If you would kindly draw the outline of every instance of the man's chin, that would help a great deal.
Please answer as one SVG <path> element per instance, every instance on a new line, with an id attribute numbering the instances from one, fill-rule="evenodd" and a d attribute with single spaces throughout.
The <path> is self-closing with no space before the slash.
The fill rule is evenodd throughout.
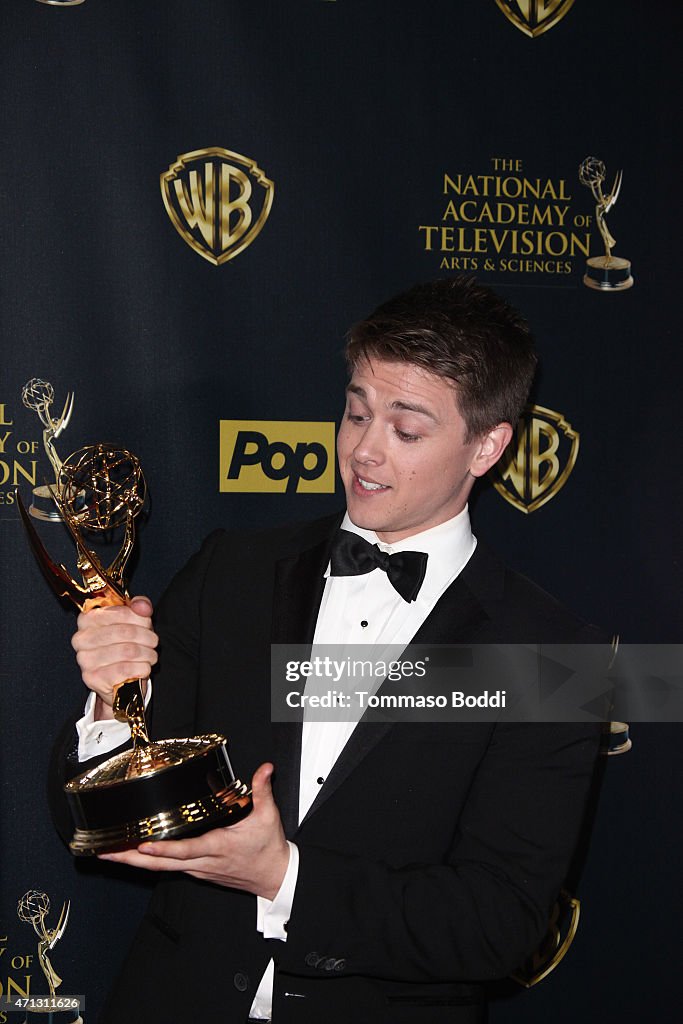
<path id="1" fill-rule="evenodd" d="M 370 509 L 358 508 L 356 502 L 347 502 L 347 513 L 352 523 L 358 528 L 376 532 L 382 529 L 383 518 Z"/>
<path id="2" fill-rule="evenodd" d="M 353 525 L 361 529 L 372 530 L 373 532 L 376 528 L 374 519 L 361 513 L 357 513 L 353 510 L 347 507 L 347 513 Z"/>
<path id="3" fill-rule="evenodd" d="M 350 503 L 347 506 L 347 513 L 352 523 L 360 529 L 371 531 L 377 534 L 390 533 L 394 532 L 397 528 L 386 515 L 383 515 L 377 510 L 361 508 L 360 509 Z"/>
<path id="4" fill-rule="evenodd" d="M 390 501 L 391 489 L 380 492 L 369 492 L 360 496 L 351 490 L 346 493 L 347 512 L 351 521 L 356 527 L 377 533 L 393 532 L 401 527 L 394 522 L 395 512 Z"/>

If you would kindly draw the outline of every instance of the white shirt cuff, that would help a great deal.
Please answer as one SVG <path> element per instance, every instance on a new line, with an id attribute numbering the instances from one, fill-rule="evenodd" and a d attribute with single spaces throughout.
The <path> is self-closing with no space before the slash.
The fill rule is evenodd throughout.
<path id="1" fill-rule="evenodd" d="M 278 892 L 272 901 L 262 897 L 257 897 L 257 930 L 262 933 L 265 939 L 278 939 L 286 942 L 287 936 L 286 927 L 291 913 L 298 876 L 299 862 L 299 854 L 298 847 L 288 840 L 290 854 L 288 867 L 280 888 Z"/>
<path id="2" fill-rule="evenodd" d="M 130 738 L 130 726 L 113 719 L 95 721 L 94 716 L 96 694 L 91 691 L 86 702 L 83 717 L 77 721 L 76 726 L 78 737 L 78 761 L 85 761 L 93 757 L 107 753 L 126 743 Z M 145 698 L 145 709 L 151 698 L 152 686 L 149 681 Z"/>

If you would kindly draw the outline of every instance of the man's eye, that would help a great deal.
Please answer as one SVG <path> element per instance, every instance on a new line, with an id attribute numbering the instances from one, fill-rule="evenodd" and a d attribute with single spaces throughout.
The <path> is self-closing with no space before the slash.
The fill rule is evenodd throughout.
<path id="1" fill-rule="evenodd" d="M 347 419 L 351 421 L 356 423 L 363 422 L 365 418 L 362 414 L 347 412 Z"/>
<path id="2" fill-rule="evenodd" d="M 400 440 L 407 442 L 414 442 L 420 440 L 420 435 L 413 434 L 403 431 L 398 428 L 395 428 L 395 431 Z"/>

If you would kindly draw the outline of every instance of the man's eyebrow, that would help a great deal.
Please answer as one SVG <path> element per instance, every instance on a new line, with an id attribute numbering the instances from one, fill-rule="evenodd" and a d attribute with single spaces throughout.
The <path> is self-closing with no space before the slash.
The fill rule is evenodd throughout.
<path id="1" fill-rule="evenodd" d="M 437 416 L 428 408 L 418 403 L 398 399 L 390 403 L 389 408 L 393 410 L 413 412 L 426 416 L 436 423 L 440 422 Z M 367 401 L 367 395 L 365 389 L 358 385 L 349 383 L 347 387 L 347 393 L 352 393 Z"/>
<path id="2" fill-rule="evenodd" d="M 390 404 L 390 408 L 396 410 L 414 412 L 426 416 L 437 424 L 439 421 L 438 417 L 428 408 L 418 403 L 414 403 L 401 400 L 396 400 Z"/>

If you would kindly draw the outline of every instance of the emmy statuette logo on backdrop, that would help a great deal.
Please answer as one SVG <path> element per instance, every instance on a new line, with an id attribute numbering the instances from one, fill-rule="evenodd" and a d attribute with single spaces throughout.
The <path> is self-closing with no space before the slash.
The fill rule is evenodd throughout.
<path id="1" fill-rule="evenodd" d="M 237 256 L 251 244 L 263 228 L 272 207 L 275 185 L 252 159 L 220 147 L 212 147 L 181 154 L 160 177 L 161 190 L 164 204 L 172 223 L 185 242 L 197 253 L 215 266 L 221 265 Z"/>
<path id="2" fill-rule="evenodd" d="M 76 829 L 70 848 L 74 854 L 93 854 L 130 848 L 143 841 L 194 835 L 213 827 L 230 825 L 244 818 L 252 808 L 249 788 L 234 776 L 224 736 L 213 733 L 189 738 L 149 740 L 144 707 L 144 679 L 124 679 L 115 688 L 112 710 L 116 719 L 130 726 L 132 747 L 66 783 L 65 791 Z M 128 597 L 124 573 L 135 542 L 135 519 L 144 506 L 146 487 L 139 460 L 129 451 L 100 443 L 80 449 L 62 462 L 58 481 L 49 488 L 60 516 L 75 543 L 80 582 L 50 557 L 17 493 L 17 505 L 33 553 L 54 593 L 71 600 L 81 611 L 126 604 Z M 120 548 L 108 567 L 92 545 L 96 536 L 118 540 Z"/>
<path id="3" fill-rule="evenodd" d="M 530 513 L 541 507 L 557 495 L 566 483 L 575 465 L 579 449 L 580 436 L 565 419 L 562 414 L 538 405 L 532 405 L 527 407 L 517 426 L 514 436 L 503 458 L 490 472 L 493 486 L 512 506 L 524 513 Z"/>
<path id="4" fill-rule="evenodd" d="M 335 424 L 331 422 L 267 421 L 245 421 L 223 420 L 220 424 L 220 479 L 219 490 L 223 492 L 334 493 L 335 487 L 334 463 L 335 443 Z"/>
<path id="5" fill-rule="evenodd" d="M 601 753 L 610 756 L 626 753 L 632 748 L 632 742 L 628 723 L 617 721 L 611 721 L 609 732 L 603 739 Z"/>
<path id="6" fill-rule="evenodd" d="M 495 0 L 498 6 L 512 24 L 526 35 L 532 38 L 538 37 L 559 23 L 573 6 L 574 0 Z"/>
<path id="7" fill-rule="evenodd" d="M 622 184 L 622 170 L 617 172 L 612 188 L 608 195 L 604 194 L 602 186 L 606 178 L 605 164 L 599 158 L 587 157 L 579 167 L 579 179 L 582 184 L 590 189 L 596 202 L 595 216 L 605 249 L 605 256 L 588 258 L 583 282 L 587 287 L 604 292 L 614 292 L 629 289 L 634 283 L 631 274 L 631 264 L 629 260 L 611 255 L 616 242 L 607 227 L 606 216 L 617 202 Z"/>
<path id="8" fill-rule="evenodd" d="M 49 996 L 32 995 L 16 1001 L 14 1008 L 25 1010 L 25 1016 L 21 1024 L 82 1024 L 80 1013 L 80 1000 L 75 996 L 56 995 L 56 989 L 62 984 L 62 980 L 54 968 L 48 955 L 63 936 L 68 922 L 70 907 L 70 901 L 64 903 L 57 923 L 54 928 L 47 928 L 46 919 L 50 911 L 50 902 L 47 894 L 36 890 L 28 890 L 17 903 L 17 915 L 22 922 L 31 924 L 38 938 L 38 961 L 48 983 Z"/>
<path id="9" fill-rule="evenodd" d="M 60 417 L 56 418 L 50 412 L 54 397 L 54 388 L 49 382 L 36 378 L 31 378 L 22 389 L 22 401 L 25 407 L 37 413 L 43 426 L 43 443 L 45 451 L 54 472 L 54 482 L 52 486 L 58 486 L 62 467 L 62 463 L 57 453 L 54 443 L 68 426 L 73 411 L 74 393 L 68 392 Z M 54 504 L 50 485 L 45 484 L 34 488 L 32 503 L 29 510 L 31 515 L 40 520 L 50 522 L 61 522 L 61 517 Z"/>

